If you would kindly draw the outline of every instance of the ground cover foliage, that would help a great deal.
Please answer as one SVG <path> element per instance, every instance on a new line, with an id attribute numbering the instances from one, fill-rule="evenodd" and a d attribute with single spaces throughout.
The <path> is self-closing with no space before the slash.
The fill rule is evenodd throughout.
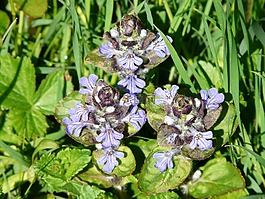
<path id="1" fill-rule="evenodd" d="M 0 178 L 0 198 L 215 198 L 264 198 L 265 186 L 264 172 L 265 162 L 265 101 L 264 23 L 265 17 L 264 0 L 234 0 L 226 1 L 210 0 L 168 1 L 164 0 L 140 1 L 89 0 L 41 1 L 5 0 L 0 5 Z"/>

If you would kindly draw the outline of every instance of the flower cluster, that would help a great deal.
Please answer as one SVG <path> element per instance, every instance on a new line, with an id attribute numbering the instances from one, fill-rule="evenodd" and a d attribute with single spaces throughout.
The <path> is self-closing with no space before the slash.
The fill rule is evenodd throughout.
<path id="1" fill-rule="evenodd" d="M 146 121 L 145 111 L 138 109 L 139 102 L 137 95 L 141 93 L 146 84 L 144 78 L 149 69 L 165 60 L 169 54 L 166 44 L 160 34 L 155 34 L 148 30 L 142 28 L 140 20 L 135 15 L 125 15 L 120 22 L 116 23 L 116 27 L 105 33 L 104 36 L 108 43 L 103 43 L 98 50 L 100 56 L 109 67 L 118 74 L 121 80 L 118 83 L 119 88 L 123 89 L 125 93 L 120 99 L 120 93 L 115 89 L 106 84 L 103 80 L 98 80 L 97 76 L 92 74 L 88 78 L 82 77 L 79 82 L 83 86 L 78 93 L 86 95 L 85 103 L 77 102 L 76 107 L 69 110 L 70 118 L 64 118 L 63 123 L 67 125 L 66 130 L 67 134 L 76 140 L 84 144 L 93 144 L 100 143 L 104 151 L 104 155 L 96 161 L 100 165 L 104 165 L 103 170 L 108 173 L 111 173 L 115 167 L 119 164 L 117 160 L 124 157 L 123 152 L 117 150 L 121 143 L 121 141 L 125 135 L 131 135 L 139 131 Z M 171 38 L 167 35 L 168 42 L 172 42 Z"/>
<path id="2" fill-rule="evenodd" d="M 172 151 L 162 152 L 158 152 L 153 155 L 154 159 L 158 159 L 155 165 L 155 167 L 160 169 L 161 172 L 166 170 L 167 168 L 171 169 L 173 166 L 172 157 L 176 154 L 180 154 L 181 150 L 184 146 L 188 146 L 192 150 L 200 150 L 202 151 L 213 148 L 212 139 L 213 135 L 212 131 L 208 131 L 208 130 L 205 124 L 205 114 L 207 110 L 211 110 L 218 109 L 220 105 L 224 100 L 224 95 L 218 92 L 216 88 L 212 88 L 208 91 L 202 90 L 200 92 L 201 96 L 201 100 L 194 98 L 185 96 L 177 93 L 179 87 L 174 84 L 170 90 L 158 88 L 154 91 L 155 99 L 155 104 L 161 106 L 165 112 L 164 122 L 160 125 L 158 135 L 158 144 L 162 146 L 171 146 Z"/>
<path id="3" fill-rule="evenodd" d="M 126 132 L 129 126 L 131 125 L 135 132 L 139 131 L 146 121 L 145 111 L 138 109 L 139 100 L 133 94 L 126 94 L 120 98 L 120 93 L 114 88 L 105 83 L 103 79 L 98 79 L 97 75 L 91 74 L 88 78 L 82 77 L 80 80 L 80 84 L 84 87 L 79 90 L 80 94 L 86 95 L 85 102 L 77 102 L 75 108 L 71 108 L 69 111 L 70 118 L 67 117 L 62 120 L 65 125 L 66 123 L 66 131 L 68 135 L 83 144 L 90 145 L 100 143 L 104 151 L 104 155 L 96 161 L 100 165 L 104 165 L 103 170 L 108 173 L 111 173 L 115 167 L 119 164 L 117 159 L 120 159 L 124 157 L 124 153 L 117 150 L 121 143 L 121 139 L 126 135 L 131 135 L 131 132 Z"/>
<path id="4" fill-rule="evenodd" d="M 109 42 L 103 44 L 99 49 L 99 53 L 106 59 L 114 60 L 112 66 L 117 72 L 121 79 L 117 85 L 128 93 L 133 94 L 137 94 L 141 93 L 146 84 L 144 80 L 144 75 L 148 72 L 149 68 L 155 65 L 156 59 L 160 60 L 167 57 L 170 54 L 165 42 L 159 33 L 155 35 L 155 34 L 148 30 L 142 28 L 140 20 L 133 15 L 125 15 L 120 22 L 116 23 L 116 28 L 112 29 L 104 34 L 104 38 Z M 172 43 L 172 38 L 167 35 L 167 39 Z"/>
<path id="5" fill-rule="evenodd" d="M 139 101 L 137 95 L 141 93 L 146 84 L 144 80 L 146 74 L 149 70 L 165 60 L 170 54 L 165 41 L 159 33 L 155 34 L 147 29 L 143 29 L 139 19 L 133 15 L 125 15 L 120 22 L 116 23 L 116 27 L 103 34 L 108 43 L 103 43 L 96 54 L 96 56 L 88 59 L 92 64 L 96 59 L 100 60 L 100 65 L 104 62 L 105 71 L 117 72 L 121 80 L 116 84 L 126 93 L 121 97 L 118 90 L 110 86 L 93 74 L 87 78 L 83 77 L 79 80 L 82 87 L 79 91 L 80 94 L 86 95 L 84 102 L 77 102 L 75 108 L 71 108 L 68 112 L 70 116 L 63 119 L 63 122 L 66 126 L 66 131 L 68 135 L 83 144 L 88 145 L 97 144 L 101 145 L 103 155 L 97 159 L 97 164 L 103 166 L 103 170 L 107 173 L 111 173 L 125 155 L 119 148 L 124 137 L 132 135 L 140 130 L 146 121 L 145 112 L 138 107 Z M 224 95 L 218 92 L 216 88 L 212 88 L 208 91 L 200 90 L 201 99 L 189 97 L 177 93 L 179 86 L 173 85 L 170 90 L 166 89 L 158 88 L 154 91 L 155 100 L 154 101 L 155 105 L 160 107 L 156 110 L 162 110 L 162 118 L 157 117 L 154 123 L 158 132 L 157 139 L 159 146 L 169 146 L 172 150 L 153 153 L 153 158 L 157 160 L 154 166 L 162 172 L 166 170 L 174 168 L 173 159 L 175 155 L 184 154 L 188 147 L 189 152 L 194 152 L 199 157 L 203 151 L 211 151 L 213 144 L 212 142 L 213 134 L 209 129 L 212 124 L 208 121 L 210 112 L 219 109 L 220 104 L 224 101 Z M 172 38 L 166 35 L 168 42 L 172 42 Z M 188 153 L 188 157 L 192 158 Z"/>

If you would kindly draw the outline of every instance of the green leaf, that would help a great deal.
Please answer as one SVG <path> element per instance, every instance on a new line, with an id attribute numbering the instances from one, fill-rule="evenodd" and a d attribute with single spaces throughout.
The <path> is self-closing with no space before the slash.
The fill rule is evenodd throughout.
<path id="1" fill-rule="evenodd" d="M 119 165 L 114 168 L 114 169 L 110 175 L 115 175 L 119 177 L 122 177 L 130 175 L 135 169 L 136 163 L 135 158 L 130 148 L 125 146 L 121 146 L 116 150 L 124 153 L 124 158 L 118 159 Z M 99 165 L 97 164 L 97 160 L 104 155 L 104 150 L 96 150 L 98 151 L 93 151 L 93 155 L 92 155 L 94 163 L 95 164 L 97 165 L 99 169 L 105 173 L 103 169 L 104 165 Z"/>
<path id="2" fill-rule="evenodd" d="M 90 154 L 90 150 L 82 149 L 71 149 L 67 148 L 67 149 L 60 151 L 56 156 L 51 154 L 49 155 L 45 154 L 39 159 L 41 160 L 36 161 L 36 171 L 48 178 L 50 177 L 56 178 L 64 181 L 62 182 L 65 182 L 69 180 L 79 172 L 85 167 L 87 166 L 91 159 Z M 47 181 L 48 185 L 51 182 Z"/>
<path id="3" fill-rule="evenodd" d="M 165 111 L 164 110 L 161 106 L 155 104 L 154 101 L 154 96 L 148 96 L 147 99 L 146 107 L 147 113 L 147 118 L 148 122 L 154 130 L 159 131 L 159 127 L 164 123 L 164 119 L 166 115 Z"/>
<path id="4" fill-rule="evenodd" d="M 1 10 L 0 11 L 0 19 L 1 17 L 0 26 L 0 39 L 2 39 L 2 34 L 3 36 L 6 31 L 10 23 L 10 21 L 9 17 L 7 13 Z"/>
<path id="5" fill-rule="evenodd" d="M 145 193 L 150 194 L 164 192 L 170 189 L 173 189 L 177 187 L 186 179 L 190 172 L 192 165 L 191 161 L 190 161 L 182 156 L 175 156 L 173 157 L 173 161 L 174 167 L 171 169 L 167 169 L 166 171 L 162 172 L 157 168 L 154 167 L 156 161 L 157 161 L 154 157 L 153 159 L 153 154 L 157 152 L 162 152 L 169 151 L 172 149 L 169 147 L 157 147 L 151 152 L 145 161 L 140 174 L 139 179 L 138 185 L 141 191 Z"/>
<path id="6" fill-rule="evenodd" d="M 79 194 L 77 198 L 80 199 L 86 199 L 91 198 L 91 199 L 95 198 L 99 198 L 98 197 L 100 194 L 106 192 L 102 190 L 95 186 L 86 185 L 82 185 L 80 191 L 80 196 Z"/>
<path id="7" fill-rule="evenodd" d="M 28 57 L 14 59 L 11 55 L 5 55 L 0 57 L 0 103 L 6 108 L 10 108 L 15 107 L 26 110 L 31 107 L 35 90 L 35 73 L 34 68 L 30 61 Z"/>
<path id="8" fill-rule="evenodd" d="M 48 125 L 46 121 L 46 117 L 34 106 L 30 109 L 26 110 L 22 110 L 15 108 L 10 110 L 8 114 L 7 115 L 8 120 L 15 130 L 17 134 L 22 136 L 28 139 L 30 139 L 34 138 L 38 136 L 43 136 L 46 132 Z"/>
<path id="9" fill-rule="evenodd" d="M 59 148 L 59 146 L 55 141 L 47 139 L 42 139 L 44 140 L 41 140 L 35 149 L 32 155 L 32 163 L 34 160 L 34 158 L 38 152 L 43 150 L 46 149 L 51 149 L 51 148 L 55 149 Z"/>
<path id="10" fill-rule="evenodd" d="M 58 153 L 56 157 L 60 159 L 62 161 L 59 163 L 65 165 L 66 173 L 65 172 L 65 177 L 67 180 L 73 177 L 74 176 L 85 167 L 87 166 L 91 159 L 90 154 L 91 154 L 90 150 L 86 149 L 72 149 L 66 148 L 68 149 L 63 150 Z"/>
<path id="11" fill-rule="evenodd" d="M 1 119 L 0 126 L 0 140 L 5 141 L 3 142 L 11 143 L 17 145 L 21 145 L 21 144 L 23 140 L 23 136 L 21 136 L 17 134 L 15 134 L 12 124 L 12 121 L 9 120 L 6 115 L 5 111 L 0 111 L 0 121 Z"/>
<path id="12" fill-rule="evenodd" d="M 48 7 L 48 5 L 47 0 L 14 0 L 18 8 L 19 9 L 23 10 L 25 13 L 33 17 L 39 17 L 43 16 L 46 11 Z"/>
<path id="13" fill-rule="evenodd" d="M 62 123 L 62 119 L 65 117 L 69 117 L 68 111 L 72 108 L 74 108 L 76 103 L 77 102 L 82 100 L 82 95 L 80 94 L 76 91 L 74 91 L 61 100 L 56 106 L 55 113 L 55 117 L 59 123 Z"/>
<path id="14" fill-rule="evenodd" d="M 50 192 L 51 193 L 56 191 L 57 192 L 61 192 L 66 189 L 61 187 L 63 187 L 68 183 L 72 183 L 69 181 L 67 182 L 60 178 L 51 176 L 52 175 L 45 175 L 40 177 L 39 181 L 41 185 L 46 192 Z M 78 193 L 78 190 L 75 190 L 75 193 Z M 74 192 L 72 188 L 71 190 L 72 192 L 70 193 Z"/>
<path id="15" fill-rule="evenodd" d="M 77 176 L 80 178 L 84 181 L 106 188 L 108 188 L 112 187 L 113 183 L 112 178 L 111 178 L 107 175 L 99 171 L 95 165 L 91 163 L 90 164 L 88 169 Z"/>
<path id="16" fill-rule="evenodd" d="M 202 60 L 198 61 L 198 63 L 202 68 L 202 72 L 200 69 L 198 73 L 199 73 L 201 77 L 205 77 L 203 78 L 205 84 L 208 85 L 214 85 L 214 87 L 219 88 L 223 87 L 222 86 L 222 80 L 219 74 L 219 71 L 216 66 L 215 68 L 210 62 L 206 62 Z M 207 82 L 207 80 L 209 80 L 212 82 Z M 210 88 L 205 88 L 208 89 Z M 204 76 L 208 76 L 206 77 Z"/>
<path id="17" fill-rule="evenodd" d="M 183 153 L 183 155 L 184 155 L 192 159 L 193 160 L 203 160 L 208 158 L 215 152 L 215 148 L 213 148 L 205 150 L 200 150 L 200 149 L 196 147 L 196 148 L 192 150 L 193 149 L 190 149 L 189 145 L 186 145 L 181 148 L 181 149 Z"/>
<path id="18" fill-rule="evenodd" d="M 243 149 L 255 157 L 255 158 L 265 169 L 265 159 L 263 158 L 261 158 L 263 157 L 259 155 L 253 151 L 247 148 L 242 146 L 232 145 L 231 146 L 235 147 L 239 147 Z"/>
<path id="19" fill-rule="evenodd" d="M 155 86 L 150 82 L 148 82 L 148 84 L 144 89 L 143 93 L 147 95 L 153 95 L 155 90 Z"/>
<path id="20" fill-rule="evenodd" d="M 24 138 L 31 139 L 32 137 L 41 136 L 45 133 L 48 125 L 47 124 L 45 116 L 33 105 L 33 101 L 35 90 L 35 71 L 33 66 L 31 63 L 29 58 L 25 57 L 16 59 L 9 55 L 1 56 L 0 57 L 0 104 L 2 101 L 2 107 L 10 109 L 6 117 L 6 122 L 15 130 L 16 134 L 23 136 Z"/>
<path id="21" fill-rule="evenodd" d="M 50 115 L 54 113 L 55 107 L 58 102 L 62 99 L 66 88 L 68 93 L 73 87 L 69 86 L 65 88 L 65 82 L 64 77 L 65 71 L 61 70 L 49 74 L 41 83 L 35 95 L 34 100 L 34 104 L 46 115 Z"/>
<path id="22" fill-rule="evenodd" d="M 98 170 L 98 169 L 94 164 L 90 163 L 87 170 L 78 175 L 78 177 L 82 179 L 84 181 L 91 183 L 91 184 L 95 184 L 100 187 L 109 188 L 116 185 L 121 186 L 121 187 L 129 183 L 137 183 L 137 178 L 132 175 L 130 175 L 123 177 L 119 177 L 114 175 L 112 176 L 107 175 Z"/>
<path id="23" fill-rule="evenodd" d="M 98 48 L 90 52 L 89 53 L 86 57 L 85 60 L 87 64 L 91 64 L 102 69 L 103 70 L 108 73 L 113 73 L 117 72 L 116 68 L 112 67 L 112 65 L 115 65 L 116 61 L 115 57 L 113 58 L 107 59 L 102 56 L 99 52 Z"/>
<path id="24" fill-rule="evenodd" d="M 150 139 L 149 141 L 145 141 L 141 139 L 137 140 L 137 142 L 130 142 L 129 145 L 130 143 L 130 148 L 135 147 L 133 146 L 137 146 L 141 151 L 144 154 L 145 158 L 149 155 L 149 154 L 157 145 L 157 141 L 154 139 Z M 138 158 L 138 154 L 137 157 L 135 158 Z M 139 153 L 138 151 L 137 153 Z"/>
<path id="25" fill-rule="evenodd" d="M 60 192 L 64 192 L 71 193 L 77 196 L 77 198 L 98 198 L 100 194 L 103 198 L 109 198 L 101 195 L 106 193 L 102 190 L 95 186 L 92 186 L 85 184 L 79 180 L 78 181 L 74 179 L 70 180 L 64 181 L 58 178 L 55 178 L 51 176 L 45 176 L 41 178 L 41 180 L 48 184 L 45 185 L 47 189 L 48 188 L 49 192 L 55 192 L 53 191 Z M 117 178 L 117 181 L 124 184 L 127 182 L 127 183 L 132 182 L 136 180 L 136 178 L 132 176 L 129 176 L 121 179 Z M 111 179 L 110 176 L 103 176 L 102 174 L 102 180 L 107 180 L 108 177 L 108 179 L 111 185 L 111 186 L 106 187 L 104 188 L 108 188 L 112 186 L 115 176 Z M 89 178 L 93 180 L 94 176 L 95 177 L 93 174 L 89 177 L 87 174 L 88 179 Z M 90 181 L 88 181 L 92 183 L 94 182 Z"/>
<path id="26" fill-rule="evenodd" d="M 229 139 L 233 134 L 238 126 L 238 122 L 235 108 L 233 104 L 224 102 L 223 104 L 222 102 L 222 111 L 220 116 L 213 128 L 214 137 L 218 138 L 217 139 L 216 142 L 216 146 L 219 147 L 224 145 Z"/>
<path id="27" fill-rule="evenodd" d="M 265 42 L 264 35 L 265 33 L 262 27 L 262 25 L 257 22 L 254 22 L 252 26 L 251 27 L 251 28 L 255 34 L 258 40 L 262 43 L 263 47 L 265 46 Z"/>
<path id="28" fill-rule="evenodd" d="M 105 194 L 105 191 L 100 189 L 97 187 L 88 185 L 76 180 L 72 180 L 70 181 L 65 182 L 67 183 L 59 184 L 54 184 L 54 190 L 49 192 L 55 192 L 53 191 L 60 192 L 71 193 L 76 196 L 77 196 L 77 199 L 85 199 L 90 198 L 88 199 L 100 198 L 100 195 Z M 54 181 L 57 182 L 59 181 Z"/>
<path id="29" fill-rule="evenodd" d="M 6 117 L 6 119 L 3 125 L 5 127 L 4 131 L 10 134 L 14 128 L 15 134 L 23 136 L 23 138 L 31 139 L 39 136 L 43 136 L 46 132 L 48 125 L 46 121 L 46 117 L 42 114 L 52 114 L 56 104 L 62 97 L 64 92 L 66 92 L 72 89 L 72 83 L 64 83 L 64 76 L 63 71 L 58 71 L 47 76 L 47 79 L 43 80 L 35 96 L 35 82 L 36 81 L 34 68 L 29 58 L 25 57 L 16 59 L 9 55 L 5 55 L 0 57 L 0 102 L 3 108 L 10 109 Z M 9 129 L 7 128 L 5 123 L 8 123 Z"/>
<path id="30" fill-rule="evenodd" d="M 176 193 L 172 191 L 166 191 L 168 192 L 153 194 L 154 195 L 150 195 L 148 199 L 176 199 L 180 198 L 177 193 Z"/>
<path id="31" fill-rule="evenodd" d="M 1 139 L 0 141 L 0 147 L 14 159 L 19 163 L 22 165 L 26 166 L 24 167 L 29 167 L 30 165 L 30 163 L 26 160 L 24 158 L 22 155 L 23 154 L 21 154 L 9 146 L 5 144 Z"/>
<path id="32" fill-rule="evenodd" d="M 60 160 L 56 158 L 54 154 L 43 154 L 39 160 L 35 162 L 35 168 L 37 175 L 42 176 L 42 179 L 46 180 L 44 179 L 56 178 L 56 180 L 61 182 L 64 183 L 65 179 L 64 180 L 65 169 L 64 169 L 62 164 L 60 164 Z M 47 181 L 48 185 L 49 184 L 54 182 L 54 180 L 49 181 L 51 182 Z"/>
<path id="33" fill-rule="evenodd" d="M 28 181 L 32 181 L 34 178 L 34 172 L 31 171 L 31 169 L 26 170 L 28 171 L 17 173 L 8 177 L 3 183 L 2 185 L 2 189 L 3 193 L 10 193 L 10 191 L 16 189 L 18 184 L 21 184 Z"/>
<path id="34" fill-rule="evenodd" d="M 130 137 L 137 133 L 139 130 L 138 130 L 134 127 L 135 126 L 131 124 L 133 123 L 127 123 L 128 126 L 127 127 L 128 131 L 127 129 L 128 136 L 127 134 L 126 137 Z"/>
<path id="35" fill-rule="evenodd" d="M 217 197 L 213 197 L 216 199 L 243 199 L 244 197 L 245 195 L 246 197 L 246 191 L 245 193 L 244 189 L 239 189 L 241 190 L 238 190 L 231 192 L 228 193 Z"/>
<path id="36" fill-rule="evenodd" d="M 131 174 L 135 169 L 136 165 L 136 161 L 134 156 L 130 148 L 125 146 L 121 146 L 117 149 L 125 154 L 124 158 L 120 159 L 121 160 L 121 164 L 120 164 L 116 167 L 115 168 L 112 173 L 119 177 L 127 176 Z"/>
<path id="37" fill-rule="evenodd" d="M 137 183 L 138 182 L 137 178 L 133 175 L 129 175 L 129 176 L 122 177 L 120 183 L 118 184 L 122 187 L 129 183 Z"/>
<path id="38" fill-rule="evenodd" d="M 206 165 L 201 168 L 202 170 L 202 174 L 200 178 L 196 181 L 188 185 L 189 192 L 193 197 L 198 198 L 208 198 L 210 197 L 222 195 L 227 193 L 233 191 L 241 189 L 245 187 L 245 182 L 239 170 L 232 164 L 228 162 L 227 162 L 225 158 L 216 158 L 207 162 Z"/>

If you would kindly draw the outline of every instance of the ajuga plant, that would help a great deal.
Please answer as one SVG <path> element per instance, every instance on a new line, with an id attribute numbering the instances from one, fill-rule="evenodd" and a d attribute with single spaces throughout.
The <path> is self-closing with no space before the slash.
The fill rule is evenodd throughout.
<path id="1" fill-rule="evenodd" d="M 114 28 L 104 33 L 104 39 L 103 44 L 87 55 L 86 62 L 100 68 L 109 73 L 116 73 L 119 78 L 117 85 L 111 86 L 94 74 L 80 78 L 80 90 L 69 95 L 57 105 L 56 117 L 65 127 L 67 135 L 85 147 L 93 150 L 91 163 L 79 173 L 79 178 L 85 182 L 105 188 L 113 187 L 119 192 L 126 192 L 125 188 L 129 183 L 136 194 L 146 196 L 150 194 L 158 194 L 164 192 L 175 197 L 183 193 L 185 197 L 206 198 L 221 195 L 244 187 L 244 180 L 238 170 L 223 158 L 211 158 L 216 148 L 220 148 L 228 139 L 228 133 L 233 133 L 235 124 L 231 125 L 235 120 L 235 113 L 233 105 L 225 101 L 225 96 L 214 87 L 189 96 L 179 92 L 179 85 L 167 85 L 163 88 L 157 87 L 146 81 L 146 76 L 151 69 L 157 66 L 170 56 L 170 52 L 164 38 L 169 45 L 173 39 L 169 36 L 162 37 L 161 33 L 155 33 L 142 27 L 141 20 L 134 14 L 127 14 L 117 23 Z M 130 139 L 146 125 L 151 126 L 156 133 L 156 140 L 145 141 L 139 138 L 137 142 L 130 142 Z M 143 150 L 145 161 L 139 161 L 138 153 L 134 149 L 133 145 Z M 210 160 L 202 167 L 197 169 L 194 165 L 201 161 L 205 163 L 208 158 Z M 149 136 L 152 132 L 140 132 Z M 229 128 L 227 122 L 231 124 Z"/>

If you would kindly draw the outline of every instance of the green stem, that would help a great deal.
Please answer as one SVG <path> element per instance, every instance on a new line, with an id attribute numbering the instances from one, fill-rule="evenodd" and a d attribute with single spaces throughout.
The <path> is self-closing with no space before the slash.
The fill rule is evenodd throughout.
<path id="1" fill-rule="evenodd" d="M 57 0 L 53 0 L 53 17 L 55 18 L 57 14 L 58 7 L 57 2 Z"/>
<path id="2" fill-rule="evenodd" d="M 10 0 L 10 4 L 11 10 L 12 18 L 13 22 L 16 18 L 16 14 L 13 0 Z"/>
<path id="3" fill-rule="evenodd" d="M 17 42 L 16 49 L 16 53 L 19 54 L 19 52 L 18 52 L 22 44 L 22 37 L 23 27 L 24 17 L 24 13 L 25 12 L 21 11 L 19 13 L 19 20 L 18 29 Z"/>
<path id="4" fill-rule="evenodd" d="M 87 27 L 89 27 L 90 19 L 90 8 L 91 10 L 90 6 L 91 4 L 90 0 L 85 0 L 85 7 L 86 15 Z"/>

